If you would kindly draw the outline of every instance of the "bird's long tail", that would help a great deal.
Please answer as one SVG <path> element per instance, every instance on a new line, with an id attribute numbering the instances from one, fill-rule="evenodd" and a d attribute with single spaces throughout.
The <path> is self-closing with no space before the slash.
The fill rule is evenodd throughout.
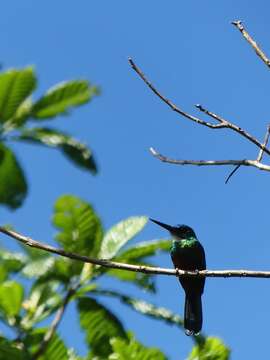
<path id="1" fill-rule="evenodd" d="M 186 334 L 189 335 L 195 335 L 199 333 L 202 327 L 202 322 L 203 318 L 202 313 L 202 306 L 201 297 L 200 293 L 199 295 L 194 294 L 190 295 L 186 294 L 185 303 L 184 324 L 184 326 L 186 330 Z"/>

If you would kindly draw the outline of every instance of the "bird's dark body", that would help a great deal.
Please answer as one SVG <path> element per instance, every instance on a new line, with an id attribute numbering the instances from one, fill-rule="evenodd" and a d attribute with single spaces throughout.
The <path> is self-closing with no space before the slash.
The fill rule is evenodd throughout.
<path id="1" fill-rule="evenodd" d="M 204 248 L 197 239 L 195 232 L 189 227 L 185 225 L 175 227 L 150 219 L 154 222 L 168 230 L 174 238 L 172 243 L 171 252 L 171 257 L 175 268 L 183 270 L 202 270 L 206 269 L 206 264 Z M 179 280 L 185 292 L 185 303 L 184 326 L 188 335 L 199 333 L 202 327 L 202 323 L 203 319 L 202 314 L 202 308 L 201 297 L 204 291 L 205 279 L 204 277 L 199 278 L 187 277 L 180 277 Z"/>

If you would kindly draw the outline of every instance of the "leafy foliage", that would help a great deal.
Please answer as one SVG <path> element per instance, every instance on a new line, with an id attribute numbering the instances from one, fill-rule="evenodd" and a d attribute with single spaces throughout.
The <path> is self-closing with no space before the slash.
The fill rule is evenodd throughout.
<path id="1" fill-rule="evenodd" d="M 31 95 L 36 86 L 36 78 L 32 67 L 28 67 L 20 70 L 12 69 L 7 71 L 0 74 L 0 122 L 4 123 L 5 122 L 13 117 L 19 107 L 27 97 Z"/>
<path id="2" fill-rule="evenodd" d="M 95 213 L 91 205 L 82 200 L 77 197 L 70 195 L 63 195 L 56 201 L 54 209 L 53 222 L 55 227 L 61 230 L 56 236 L 56 239 L 65 250 L 78 253 L 82 255 L 96 256 L 100 247 L 103 232 L 100 220 Z"/>
<path id="3" fill-rule="evenodd" d="M 0 176 L 1 180 L 0 185 L 0 203 L 4 204 L 13 209 L 15 209 L 21 205 L 25 198 L 27 193 L 27 185 L 23 171 L 20 166 L 15 156 L 11 150 L 2 144 L 0 142 Z"/>
<path id="4" fill-rule="evenodd" d="M 17 282 L 13 281 L 7 281 L 1 284 L 0 285 L 0 311 L 8 318 L 6 319 L 12 318 L 20 312 L 24 294 L 24 290 L 22 286 L 22 285 Z"/>
<path id="5" fill-rule="evenodd" d="M 111 339 L 111 344 L 113 349 L 113 353 L 109 356 L 109 360 L 125 360 L 129 359 L 140 360 L 167 360 L 166 356 L 159 350 L 154 348 L 148 348 L 137 342 L 130 333 L 127 341 L 121 338 L 115 338 Z"/>
<path id="6" fill-rule="evenodd" d="M 198 345 L 197 345 L 192 349 L 191 353 L 188 358 L 188 360 L 198 360 L 196 359 L 205 360 L 228 360 L 230 355 L 230 351 L 224 344 L 220 339 L 213 337 L 208 337 L 202 344 Z"/>
<path id="7" fill-rule="evenodd" d="M 78 308 L 80 316 L 80 323 L 82 328 L 86 333 L 86 341 L 92 349 L 92 353 L 96 356 L 100 356 L 104 357 L 108 356 L 111 352 L 110 338 L 114 337 L 118 337 L 126 339 L 126 334 L 123 327 L 121 323 L 114 314 L 113 314 L 106 308 L 95 300 L 91 298 L 81 297 L 83 298 L 78 299 Z"/>
<path id="8" fill-rule="evenodd" d="M 65 345 L 62 339 L 56 334 L 54 334 L 46 349 L 42 355 L 38 357 L 38 360 L 68 360 L 68 350 Z M 43 339 L 45 334 L 46 334 L 47 328 L 41 328 L 28 332 L 24 342 L 27 347 L 31 352 L 31 353 L 35 354 L 40 345 L 40 344 Z"/>
<path id="9" fill-rule="evenodd" d="M 78 166 L 85 169 L 90 171 L 95 174 L 97 171 L 97 167 L 91 151 L 88 147 L 75 139 L 62 132 L 49 128 L 32 128 L 30 129 L 23 129 L 17 139 L 48 146 L 50 147 L 54 147 L 60 150 L 73 162 Z"/>
<path id="10" fill-rule="evenodd" d="M 99 253 L 100 258 L 109 259 L 113 258 L 118 252 L 123 245 L 124 245 L 136 235 L 140 232 L 145 225 L 147 221 L 147 217 L 140 216 L 142 217 L 131 217 L 125 220 L 120 222 L 114 226 L 106 233 L 101 246 L 100 255 Z"/>
<path id="11" fill-rule="evenodd" d="M 6 339 L 2 338 L 0 338 L 0 360 L 29 360 L 27 354 L 12 342 Z"/>
<path id="12" fill-rule="evenodd" d="M 70 136 L 57 130 L 48 128 L 33 128 L 25 127 L 30 120 L 43 120 L 65 114 L 73 107 L 81 105 L 90 101 L 94 96 L 98 94 L 98 89 L 94 86 L 90 85 L 87 80 L 74 80 L 61 83 L 51 89 L 37 101 L 33 102 L 30 97 L 37 84 L 36 76 L 32 67 L 28 67 L 23 69 L 13 69 L 0 73 L 0 175 L 1 179 L 0 190 L 0 202 L 14 210 L 21 206 L 27 193 L 27 185 L 23 171 L 12 150 L 3 144 L 7 141 L 25 141 L 57 148 L 70 160 L 77 166 L 94 174 L 97 172 L 97 166 L 91 150 L 84 144 Z"/>
<path id="13" fill-rule="evenodd" d="M 98 88 L 89 85 L 88 81 L 82 80 L 74 80 L 61 83 L 48 90 L 48 92 L 37 101 L 34 105 L 32 111 L 32 116 L 36 119 L 45 119 L 52 118 L 60 114 L 66 113 L 72 107 L 81 105 L 89 101 L 93 96 L 98 94 Z"/>

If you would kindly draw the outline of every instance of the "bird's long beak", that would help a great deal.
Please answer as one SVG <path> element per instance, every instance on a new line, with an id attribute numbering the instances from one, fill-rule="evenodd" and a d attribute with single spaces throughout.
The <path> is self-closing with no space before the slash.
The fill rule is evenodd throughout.
<path id="1" fill-rule="evenodd" d="M 164 228 L 170 232 L 173 232 L 174 231 L 174 227 L 164 223 L 158 221 L 151 218 L 149 218 L 149 220 Z"/>

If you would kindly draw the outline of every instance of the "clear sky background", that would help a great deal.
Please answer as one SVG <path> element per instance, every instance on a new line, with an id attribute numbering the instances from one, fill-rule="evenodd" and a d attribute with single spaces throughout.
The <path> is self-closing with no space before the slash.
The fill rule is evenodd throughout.
<path id="1" fill-rule="evenodd" d="M 76 168 L 55 151 L 27 145 L 12 145 L 24 167 L 30 184 L 29 195 L 23 207 L 14 213 L 1 208 L 1 223 L 11 223 L 21 232 L 50 243 L 54 233 L 50 221 L 54 200 L 63 193 L 72 193 L 92 203 L 102 219 L 105 229 L 130 215 L 148 215 L 172 224 L 184 223 L 193 227 L 206 249 L 208 269 L 257 269 L 266 270 L 270 268 L 269 203 L 269 174 L 255 169 L 241 168 L 227 186 L 223 183 L 231 168 L 227 167 L 182 167 L 161 163 L 149 154 L 148 147 L 153 146 L 170 157 L 192 159 L 228 159 L 257 158 L 258 149 L 227 129 L 214 131 L 192 123 L 174 113 L 156 98 L 129 67 L 127 59 L 130 55 L 160 90 L 184 109 L 196 115 L 194 104 L 199 103 L 236 123 L 262 140 L 269 118 L 270 72 L 254 53 L 230 22 L 240 18 L 266 52 L 270 55 L 270 1 L 176 1 L 63 1 L 10 0 L 1 3 L 0 34 L 1 62 L 5 68 L 35 64 L 39 79 L 38 95 L 57 82 L 75 78 L 85 78 L 101 86 L 102 94 L 90 104 L 74 111 L 72 116 L 54 120 L 56 126 L 87 142 L 95 152 L 100 171 L 96 178 Z M 231 349 L 233 360 L 264 358 L 268 356 L 270 310 L 269 309 L 270 291 L 269 280 L 255 279 L 207 279 L 204 300 L 204 330 L 206 334 L 220 336 Z M 173 360 L 184 359 L 192 347 L 192 341 L 177 329 L 139 315 L 112 301 L 105 301 L 144 344 L 159 347 Z M 160 306 L 164 306 L 179 314 L 183 313 L 183 294 L 175 278 L 159 276 L 157 280 L 158 294 L 154 296 L 140 293 L 132 287 L 113 282 L 103 281 L 106 285 L 149 300 Z M 70 307 L 59 330 L 68 345 L 77 348 L 81 354 L 86 353 L 74 310 Z M 135 242 L 168 236 L 161 228 L 149 224 Z M 171 268 L 169 255 L 156 256 L 155 265 Z M 2 236 L 0 242 L 6 246 L 12 241 Z"/>

